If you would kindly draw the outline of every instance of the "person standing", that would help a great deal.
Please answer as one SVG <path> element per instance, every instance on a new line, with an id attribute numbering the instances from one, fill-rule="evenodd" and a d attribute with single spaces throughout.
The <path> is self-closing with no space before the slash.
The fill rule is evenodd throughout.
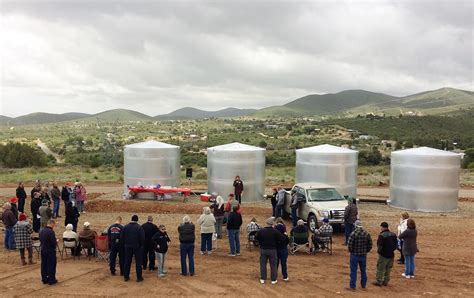
<path id="1" fill-rule="evenodd" d="M 45 228 L 48 222 L 52 217 L 52 211 L 47 200 L 43 200 L 42 202 L 42 206 L 39 208 L 38 213 L 40 216 L 41 229 Z"/>
<path id="2" fill-rule="evenodd" d="M 243 193 L 244 189 L 244 186 L 242 180 L 241 180 L 239 175 L 237 175 L 233 183 L 235 197 L 239 204 L 241 204 L 241 197 Z"/>
<path id="3" fill-rule="evenodd" d="M 201 229 L 201 252 L 200 250 L 201 255 L 208 254 L 210 255 L 212 252 L 212 236 L 215 231 L 215 226 L 216 220 L 209 207 L 204 207 L 203 212 L 196 222 L 199 224 Z"/>
<path id="4" fill-rule="evenodd" d="M 347 245 L 348 239 L 354 229 L 354 223 L 356 222 L 358 215 L 358 209 L 356 203 L 356 199 L 354 198 L 349 198 L 349 200 L 348 204 L 345 209 L 344 214 L 344 222 L 345 236 L 345 240 L 344 245 Z"/>
<path id="5" fill-rule="evenodd" d="M 278 272 L 278 267 L 281 266 L 282 274 L 284 281 L 289 281 L 287 266 L 288 252 L 289 239 L 286 233 L 286 228 L 282 225 L 276 225 L 275 228 L 277 230 L 281 233 L 281 238 L 277 245 L 276 250 L 277 248 L 277 270 Z"/>
<path id="6" fill-rule="evenodd" d="M 407 221 L 407 229 L 400 234 L 399 238 L 404 241 L 403 248 L 403 254 L 405 258 L 405 272 L 401 275 L 406 278 L 415 278 L 415 256 L 418 251 L 417 244 L 417 233 L 415 221 L 410 218 Z"/>
<path id="7" fill-rule="evenodd" d="M 137 282 L 143 282 L 142 271 L 143 260 L 142 260 L 144 241 L 145 243 L 145 233 L 141 225 L 138 224 L 138 215 L 133 215 L 130 223 L 125 226 L 122 231 L 121 240 L 124 246 L 125 252 L 124 279 L 125 282 L 129 281 L 130 271 L 133 257 L 135 256 Z"/>
<path id="8" fill-rule="evenodd" d="M 168 248 L 168 243 L 171 242 L 169 237 L 168 236 L 166 231 L 166 227 L 164 225 L 160 225 L 158 229 L 160 230 L 152 237 L 152 240 L 155 244 L 156 257 L 158 262 L 158 276 L 161 277 L 165 277 L 166 275 L 166 270 L 164 265 L 165 263 L 165 258 Z"/>
<path id="9" fill-rule="evenodd" d="M 78 219 L 80 216 L 80 214 L 77 208 L 77 207 L 74 206 L 74 202 L 68 201 L 67 205 L 66 203 L 65 216 L 65 226 L 68 226 L 66 225 L 71 224 L 73 227 L 73 231 L 77 233 L 77 229 Z"/>
<path id="10" fill-rule="evenodd" d="M 226 212 L 231 212 L 235 206 L 236 208 L 237 206 L 237 212 L 240 213 L 240 205 L 236 199 L 234 198 L 234 194 L 232 193 L 230 193 L 228 197 L 228 200 L 224 208 L 225 213 Z"/>
<path id="11" fill-rule="evenodd" d="M 41 193 L 41 185 L 39 180 L 36 180 L 35 184 L 30 193 L 32 195 L 30 196 L 33 201 L 34 195 L 36 192 Z"/>
<path id="12" fill-rule="evenodd" d="M 240 256 L 240 228 L 242 224 L 242 218 L 241 214 L 237 212 L 238 208 L 237 206 L 234 206 L 232 212 L 229 214 L 227 222 L 227 229 L 230 248 L 230 252 L 228 255 L 232 257 L 239 256 Z"/>
<path id="13" fill-rule="evenodd" d="M 195 227 L 188 215 L 183 216 L 183 223 L 179 225 L 178 229 L 180 245 L 181 272 L 181 275 L 187 276 L 188 270 L 186 262 L 186 258 L 190 259 L 189 260 L 189 273 L 192 277 L 195 273 L 194 262 L 194 254 L 195 232 Z"/>
<path id="14" fill-rule="evenodd" d="M 366 289 L 367 280 L 366 267 L 367 255 L 372 248 L 372 240 L 370 234 L 365 230 L 363 228 L 361 221 L 357 220 L 355 223 L 355 229 L 349 237 L 347 246 L 350 253 L 350 290 L 356 290 L 357 271 L 357 267 L 361 268 L 360 269 L 361 275 L 361 285 L 362 289 Z"/>
<path id="15" fill-rule="evenodd" d="M 32 225 L 28 222 L 25 214 L 21 213 L 19 216 L 19 221 L 15 225 L 13 229 L 14 233 L 15 243 L 20 252 L 21 264 L 26 265 L 27 263 L 25 259 L 25 249 L 28 253 L 29 264 L 34 264 L 33 259 L 33 245 L 31 236 L 33 232 Z"/>
<path id="16" fill-rule="evenodd" d="M 295 189 L 292 190 L 290 206 L 291 212 L 292 226 L 295 227 L 297 226 L 298 218 L 298 195 Z"/>
<path id="17" fill-rule="evenodd" d="M 61 198 L 64 204 L 64 209 L 66 213 L 67 204 L 70 200 L 70 193 L 71 191 L 69 183 L 65 183 L 61 190 Z"/>
<path id="18" fill-rule="evenodd" d="M 40 208 L 42 204 L 41 201 L 41 196 L 39 192 L 35 192 L 32 198 L 30 206 L 31 211 L 32 215 L 33 227 L 34 232 L 39 233 L 40 228 L 41 224 L 39 212 L 39 208 Z"/>
<path id="19" fill-rule="evenodd" d="M 271 197 L 272 213 L 272 217 L 276 217 L 276 211 L 277 199 L 278 191 L 276 187 L 273 187 L 272 190 L 273 192 Z"/>
<path id="20" fill-rule="evenodd" d="M 147 219 L 147 222 L 142 225 L 145 235 L 144 249 L 143 258 L 143 269 L 146 270 L 148 265 L 149 270 L 152 271 L 156 270 L 155 263 L 155 251 L 154 244 L 151 238 L 158 232 L 158 228 L 153 222 L 153 216 L 149 215 Z"/>
<path id="21" fill-rule="evenodd" d="M 268 218 L 266 221 L 266 227 L 259 230 L 256 234 L 256 238 L 259 244 L 260 248 L 260 283 L 264 284 L 267 277 L 267 262 L 270 262 L 271 282 L 273 284 L 277 284 L 277 278 L 278 270 L 277 247 L 283 243 L 281 233 L 277 230 L 273 228 L 274 222 L 273 218 Z"/>
<path id="22" fill-rule="evenodd" d="M 377 240 L 377 251 L 379 255 L 378 257 L 376 271 L 376 280 L 373 284 L 376 286 L 387 286 L 390 280 L 390 273 L 393 266 L 394 260 L 394 252 L 397 247 L 397 237 L 394 233 L 389 230 L 389 226 L 387 222 L 382 222 L 380 226 L 381 230 Z"/>
<path id="23" fill-rule="evenodd" d="M 276 217 L 282 217 L 283 215 L 283 210 L 285 202 L 286 190 L 281 186 L 278 187 L 277 199 L 276 210 L 275 208 Z"/>
<path id="24" fill-rule="evenodd" d="M 400 222 L 398 226 L 397 232 L 397 236 L 399 239 L 399 243 L 400 257 L 397 263 L 400 264 L 404 264 L 405 262 L 404 256 L 403 253 L 403 240 L 402 240 L 399 238 L 400 234 L 404 232 L 407 228 L 407 220 L 409 219 L 409 215 L 408 212 L 402 212 L 401 215 Z"/>
<path id="25" fill-rule="evenodd" d="M 60 202 L 61 196 L 61 192 L 58 187 L 57 185 L 58 184 L 54 182 L 51 190 L 51 194 L 53 202 L 53 218 L 61 217 L 59 215 Z"/>
<path id="26" fill-rule="evenodd" d="M 16 197 L 18 200 L 18 210 L 19 212 L 24 213 L 24 208 L 27 196 L 26 192 L 25 191 L 23 182 L 19 182 L 19 184 L 16 190 Z"/>
<path id="27" fill-rule="evenodd" d="M 43 284 L 47 284 L 52 285 L 57 283 L 56 274 L 56 265 L 57 261 L 56 256 L 56 252 L 57 242 L 54 230 L 55 222 L 52 218 L 47 223 L 46 228 L 42 229 L 39 235 L 41 246 L 41 277 Z"/>
<path id="28" fill-rule="evenodd" d="M 18 219 L 19 211 L 17 205 L 17 198 L 15 197 L 11 197 L 10 200 L 11 210 L 15 217 L 16 218 Z"/>
<path id="29" fill-rule="evenodd" d="M 87 193 L 85 188 L 83 184 L 79 182 L 76 188 L 75 189 L 75 194 L 76 204 L 79 212 L 82 213 L 86 213 L 85 210 L 85 202 L 87 199 Z"/>
<path id="30" fill-rule="evenodd" d="M 6 249 L 9 250 L 14 250 L 15 248 L 14 230 L 13 229 L 17 222 L 18 221 L 11 209 L 11 204 L 7 202 L 3 206 L 2 220 L 5 227 L 5 233 L 4 244 Z"/>
<path id="31" fill-rule="evenodd" d="M 114 275 L 116 274 L 116 260 L 118 255 L 119 262 L 120 274 L 122 277 L 124 274 L 124 251 L 123 244 L 121 241 L 121 236 L 123 229 L 122 220 L 122 216 L 117 216 L 115 223 L 110 226 L 107 230 L 107 234 L 109 246 L 109 265 L 111 274 Z"/>
<path id="32" fill-rule="evenodd" d="M 210 207 L 213 211 L 214 217 L 216 221 L 215 226 L 215 230 L 217 235 L 217 239 L 221 239 L 222 237 L 222 228 L 224 220 L 224 212 L 225 214 L 224 205 L 224 201 L 222 197 L 221 196 L 217 196 L 216 201 Z"/>

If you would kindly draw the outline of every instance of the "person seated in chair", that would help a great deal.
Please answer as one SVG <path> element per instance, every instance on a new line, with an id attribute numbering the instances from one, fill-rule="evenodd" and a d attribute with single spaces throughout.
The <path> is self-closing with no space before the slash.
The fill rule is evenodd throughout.
<path id="1" fill-rule="evenodd" d="M 256 240 L 255 241 L 255 236 L 257 231 L 260 230 L 260 226 L 257 223 L 257 221 L 255 217 L 253 218 L 252 218 L 250 223 L 248 224 L 246 228 L 247 232 L 247 236 L 249 240 L 253 242 L 255 246 L 258 246 L 258 244 Z"/>
<path id="2" fill-rule="evenodd" d="M 328 243 L 333 232 L 333 228 L 332 227 L 329 223 L 329 219 L 328 218 L 324 218 L 323 220 L 323 224 L 320 228 L 313 231 L 314 235 L 312 235 L 312 241 L 314 245 L 315 250 L 322 249 L 326 249 L 325 244 L 326 243 Z"/>
<path id="3" fill-rule="evenodd" d="M 308 233 L 308 229 L 305 225 L 303 220 L 301 219 L 297 221 L 297 226 L 292 229 L 291 232 L 291 236 L 294 237 L 295 237 L 295 234 L 302 235 L 300 234 Z M 297 245 L 298 244 L 303 244 L 307 243 L 307 238 L 306 241 L 303 243 L 298 243 L 301 241 L 295 241 Z"/>
<path id="4" fill-rule="evenodd" d="M 88 254 L 90 257 L 92 254 L 92 250 L 94 249 L 95 251 L 95 237 L 97 236 L 97 232 L 94 231 L 90 229 L 90 225 L 89 221 L 84 223 L 84 228 L 79 234 L 79 238 L 83 247 L 83 248 L 87 248 Z"/>
<path id="5" fill-rule="evenodd" d="M 65 238 L 66 239 L 75 239 L 76 242 L 75 245 L 71 242 L 65 242 L 65 247 L 71 249 L 71 254 L 75 256 L 76 255 L 78 255 L 79 237 L 77 233 L 73 231 L 73 226 L 72 224 L 68 224 L 66 227 L 65 231 L 63 233 L 63 242 Z"/>

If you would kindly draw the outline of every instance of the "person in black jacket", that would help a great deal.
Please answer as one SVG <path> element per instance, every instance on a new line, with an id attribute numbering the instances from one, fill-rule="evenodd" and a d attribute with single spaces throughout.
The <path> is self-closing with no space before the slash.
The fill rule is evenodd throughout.
<path id="1" fill-rule="evenodd" d="M 53 219 L 50 219 L 47 224 L 45 228 L 40 231 L 39 237 L 41 244 L 41 276 L 43 284 L 47 284 L 52 285 L 57 283 L 56 275 L 56 265 L 57 261 L 56 256 L 56 252 L 57 242 L 54 230 L 55 222 Z"/>
<path id="2" fill-rule="evenodd" d="M 35 185 L 32 189 L 30 193 L 31 200 L 32 199 L 34 198 L 34 193 L 36 192 L 41 193 L 41 185 L 39 180 L 36 180 Z"/>
<path id="3" fill-rule="evenodd" d="M 110 270 L 112 275 L 115 275 L 116 269 L 116 259 L 118 254 L 119 261 L 120 275 L 123 276 L 124 274 L 124 253 L 123 244 L 121 241 L 121 236 L 123 228 L 122 223 L 122 216 L 117 216 L 115 223 L 108 228 L 107 232 L 109 247 L 109 264 Z"/>
<path id="4" fill-rule="evenodd" d="M 273 192 L 271 197 L 272 213 L 272 217 L 276 217 L 276 209 L 277 201 L 278 189 L 275 187 L 273 187 L 272 190 Z"/>
<path id="5" fill-rule="evenodd" d="M 61 190 L 61 199 L 63 200 L 64 204 L 65 211 L 66 209 L 68 201 L 69 203 L 70 197 L 70 193 L 73 191 L 70 189 L 70 185 L 69 183 L 65 183 Z"/>
<path id="6" fill-rule="evenodd" d="M 158 232 L 158 228 L 153 222 L 153 218 L 150 214 L 147 219 L 147 222 L 142 225 L 142 227 L 145 233 L 145 238 L 143 258 L 143 269 L 146 270 L 148 265 L 149 270 L 152 271 L 156 270 L 155 263 L 155 253 L 154 244 L 151 238 Z"/>
<path id="7" fill-rule="evenodd" d="M 230 252 L 228 255 L 232 257 L 240 256 L 240 228 L 242 224 L 242 217 L 240 213 L 237 214 L 238 206 L 233 206 L 232 212 L 229 215 L 227 221 L 227 229 L 230 248 Z"/>
<path id="8" fill-rule="evenodd" d="M 142 260 L 143 248 L 145 240 L 145 234 L 142 226 L 138 224 L 138 215 L 133 215 L 130 223 L 123 228 L 121 236 L 121 240 L 124 246 L 125 252 L 124 279 L 125 281 L 129 281 L 130 270 L 133 256 L 135 256 L 137 282 L 143 281 L 142 272 Z"/>
<path id="9" fill-rule="evenodd" d="M 165 277 L 166 275 L 166 270 L 164 266 L 165 261 L 165 257 L 168 249 L 168 242 L 171 242 L 169 237 L 168 236 L 166 231 L 166 227 L 164 225 L 160 225 L 158 228 L 158 232 L 152 237 L 152 243 L 153 241 L 155 247 L 156 257 L 158 261 L 158 276 L 161 277 Z"/>
<path id="10" fill-rule="evenodd" d="M 189 272 L 192 277 L 195 274 L 194 261 L 195 225 L 191 222 L 190 217 L 187 215 L 183 217 L 183 222 L 178 228 L 179 237 L 180 245 L 181 269 L 181 275 L 186 276 L 187 274 L 187 270 L 186 257 L 190 258 L 189 259 Z"/>
<path id="11" fill-rule="evenodd" d="M 67 224 L 72 224 L 73 226 L 73 231 L 77 233 L 77 229 L 78 219 L 80 216 L 80 214 L 76 206 L 74 206 L 73 202 L 69 201 L 68 202 L 66 205 L 65 214 L 65 226 L 69 225 Z"/>
<path id="12" fill-rule="evenodd" d="M 39 209 L 42 205 L 41 200 L 41 196 L 39 192 L 35 192 L 31 201 L 30 209 L 31 209 L 33 224 L 33 230 L 37 233 L 39 232 L 41 225 L 39 214 Z"/>
<path id="13" fill-rule="evenodd" d="M 22 213 L 24 213 L 24 207 L 27 196 L 27 195 L 24 189 L 24 185 L 23 182 L 19 182 L 19 185 L 17 189 L 16 190 L 16 196 L 18 200 L 18 211 Z"/>
<path id="14" fill-rule="evenodd" d="M 266 222 L 267 226 L 264 228 L 259 230 L 256 235 L 256 238 L 259 243 L 260 247 L 260 283 L 264 284 L 267 277 L 267 270 L 266 265 L 268 260 L 270 264 L 271 278 L 271 283 L 276 285 L 278 272 L 277 265 L 278 262 L 277 257 L 277 248 L 282 244 L 284 240 L 282 234 L 277 230 L 273 228 L 274 222 L 274 218 L 269 218 Z"/>
<path id="15" fill-rule="evenodd" d="M 381 231 L 378 237 L 377 244 L 377 250 L 379 255 L 377 263 L 376 281 L 373 284 L 376 286 L 380 286 L 384 285 L 387 286 L 390 279 L 390 273 L 393 266 L 394 258 L 394 252 L 397 247 L 397 237 L 395 233 L 389 231 L 389 226 L 387 222 L 382 222 L 380 226 Z"/>
<path id="16" fill-rule="evenodd" d="M 19 214 L 19 210 L 17 206 L 17 198 L 15 197 L 11 197 L 10 200 L 11 207 L 11 211 L 12 211 L 16 219 L 18 219 Z"/>
<path id="17" fill-rule="evenodd" d="M 281 269 L 284 281 L 289 281 L 288 273 L 287 268 L 288 252 L 289 238 L 287 234 L 283 225 L 275 225 L 274 228 L 281 233 L 281 238 L 279 243 L 278 243 L 276 248 L 277 252 L 277 270 L 278 272 L 278 268 L 281 264 Z"/>
<path id="18" fill-rule="evenodd" d="M 242 181 L 240 178 L 240 176 L 236 176 L 234 181 L 233 183 L 235 199 L 241 204 L 241 197 L 243 193 L 244 189 L 244 186 Z"/>

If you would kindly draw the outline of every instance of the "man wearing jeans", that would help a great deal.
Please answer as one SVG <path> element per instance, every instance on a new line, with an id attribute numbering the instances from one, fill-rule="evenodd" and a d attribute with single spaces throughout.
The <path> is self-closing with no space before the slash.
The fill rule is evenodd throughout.
<path id="1" fill-rule="evenodd" d="M 285 203 L 285 198 L 286 194 L 285 189 L 281 186 L 278 187 L 277 199 L 276 210 L 275 208 L 276 217 L 282 217 L 283 215 L 283 210 Z"/>
<path id="2" fill-rule="evenodd" d="M 352 232 L 354 228 L 354 224 L 357 219 L 358 213 L 358 209 L 356 203 L 356 199 L 354 198 L 349 198 L 349 200 L 348 204 L 345 209 L 344 216 L 345 239 L 344 245 L 348 245 L 347 244 L 348 239 Z"/>
<path id="3" fill-rule="evenodd" d="M 257 231 L 256 238 L 260 246 L 260 283 L 264 284 L 267 277 L 267 270 L 266 265 L 268 261 L 270 263 L 271 279 L 271 284 L 277 284 L 277 279 L 278 267 L 277 248 L 283 241 L 283 235 L 277 230 L 273 228 L 274 222 L 273 218 L 269 218 L 266 222 L 266 227 Z M 287 276 L 284 278 L 287 279 Z"/>
<path id="4" fill-rule="evenodd" d="M 242 218 L 241 214 L 237 212 L 238 208 L 238 206 L 233 206 L 232 212 L 229 214 L 227 222 L 227 229 L 230 248 L 230 251 L 229 256 L 233 257 L 241 255 L 240 254 L 240 240 L 239 238 L 240 228 L 242 224 Z"/>
<path id="5" fill-rule="evenodd" d="M 123 229 L 122 222 L 122 216 L 117 216 L 115 223 L 108 228 L 107 232 L 109 247 L 109 264 L 110 270 L 112 275 L 115 275 L 116 269 L 116 260 L 118 255 L 119 262 L 120 275 L 124 275 L 124 265 L 125 261 L 123 244 L 121 241 L 121 234 Z"/>
<path id="6" fill-rule="evenodd" d="M 13 250 L 15 249 L 15 245 L 13 228 L 17 222 L 17 219 L 13 213 L 11 209 L 11 204 L 7 202 L 3 206 L 2 220 L 5 227 L 5 233 L 4 244 L 6 249 L 9 250 Z"/>
<path id="7" fill-rule="evenodd" d="M 366 267 L 367 253 L 371 251 L 372 245 L 372 241 L 371 237 L 369 233 L 363 229 L 362 224 L 358 219 L 355 223 L 355 229 L 349 237 L 348 242 L 348 249 L 350 253 L 350 286 L 349 290 L 355 291 L 356 287 L 357 273 L 357 267 L 359 266 L 361 273 L 361 285 L 362 289 L 366 289 L 367 280 Z"/>

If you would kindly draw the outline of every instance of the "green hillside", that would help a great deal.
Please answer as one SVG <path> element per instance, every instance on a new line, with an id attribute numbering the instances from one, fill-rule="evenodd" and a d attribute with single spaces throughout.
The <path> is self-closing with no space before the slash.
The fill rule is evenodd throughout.
<path id="1" fill-rule="evenodd" d="M 124 109 L 114 109 L 95 114 L 89 117 L 83 119 L 81 120 L 88 121 L 96 121 L 96 120 L 108 122 L 117 121 L 150 121 L 154 120 L 153 117 L 135 111 Z"/>
<path id="2" fill-rule="evenodd" d="M 87 114 L 81 113 L 72 113 L 56 114 L 37 112 L 38 113 L 33 113 L 21 116 L 14 118 L 7 119 L 6 123 L 8 122 L 9 126 L 18 125 L 41 124 L 47 123 L 68 121 L 83 118 L 91 115 Z"/>
<path id="3" fill-rule="evenodd" d="M 289 117 L 296 117 L 305 115 L 304 111 L 297 110 L 290 107 L 282 106 L 271 106 L 273 107 L 264 108 L 257 111 L 249 115 L 250 117 L 261 118 L 282 117 L 284 118 Z"/>

